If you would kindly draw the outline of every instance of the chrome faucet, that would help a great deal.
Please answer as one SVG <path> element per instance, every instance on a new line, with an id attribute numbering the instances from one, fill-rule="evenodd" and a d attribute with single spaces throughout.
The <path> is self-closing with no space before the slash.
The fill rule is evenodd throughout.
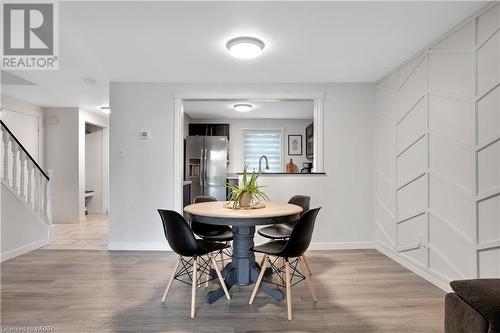
<path id="1" fill-rule="evenodd" d="M 265 169 L 268 170 L 269 170 L 268 158 L 264 155 L 262 155 L 259 159 L 259 174 L 262 170 L 261 163 L 262 163 L 262 159 L 265 159 Z"/>

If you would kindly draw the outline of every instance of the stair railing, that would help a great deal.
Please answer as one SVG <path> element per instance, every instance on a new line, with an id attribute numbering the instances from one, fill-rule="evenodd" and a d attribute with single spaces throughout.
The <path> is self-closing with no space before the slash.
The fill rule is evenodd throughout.
<path id="1" fill-rule="evenodd" d="M 52 224 L 52 200 L 50 179 L 53 175 L 52 170 L 47 173 L 44 171 L 10 130 L 3 121 L 0 120 L 2 136 L 1 157 L 1 170 L 0 175 L 2 183 L 6 186 L 31 209 L 48 224 Z"/>

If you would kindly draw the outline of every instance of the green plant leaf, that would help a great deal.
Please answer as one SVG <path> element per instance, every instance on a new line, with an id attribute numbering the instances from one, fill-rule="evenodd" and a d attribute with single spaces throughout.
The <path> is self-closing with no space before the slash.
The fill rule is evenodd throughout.
<path id="1" fill-rule="evenodd" d="M 258 177 L 261 175 L 261 172 L 257 173 L 253 170 L 251 176 L 248 175 L 248 166 L 246 163 L 243 170 L 242 180 L 242 184 L 238 185 L 226 183 L 226 188 L 228 188 L 229 192 L 227 200 L 232 202 L 233 208 L 237 208 L 242 197 L 246 193 L 249 197 L 251 203 L 255 203 L 257 201 L 269 201 L 268 197 L 261 189 L 266 186 L 259 186 L 257 182 Z"/>

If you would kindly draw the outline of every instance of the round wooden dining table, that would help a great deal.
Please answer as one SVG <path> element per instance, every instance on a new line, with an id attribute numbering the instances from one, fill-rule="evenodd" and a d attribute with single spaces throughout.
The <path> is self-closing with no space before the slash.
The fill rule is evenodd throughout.
<path id="1" fill-rule="evenodd" d="M 233 209 L 226 207 L 225 202 L 219 201 L 217 202 L 207 202 L 188 205 L 184 209 L 191 221 L 215 225 L 228 225 L 232 227 L 233 235 L 233 248 L 231 262 L 224 267 L 222 274 L 225 279 L 227 288 L 230 289 L 233 285 L 246 286 L 253 284 L 256 281 L 260 271 L 260 267 L 255 261 L 255 256 L 252 250 L 254 243 L 254 236 L 256 225 L 267 225 L 297 221 L 302 210 L 300 206 L 286 203 L 272 202 L 265 202 L 265 207 L 253 209 Z M 284 297 L 283 293 L 280 289 L 272 288 L 264 282 L 261 285 L 261 290 L 276 299 L 281 301 Z M 207 303 L 212 303 L 224 296 L 224 292 L 222 288 L 209 292 L 206 299 Z"/>

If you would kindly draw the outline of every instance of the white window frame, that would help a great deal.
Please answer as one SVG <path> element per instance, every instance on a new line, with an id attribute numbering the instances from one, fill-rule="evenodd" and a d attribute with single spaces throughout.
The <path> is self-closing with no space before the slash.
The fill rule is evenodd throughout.
<path id="1" fill-rule="evenodd" d="M 245 133 L 254 132 L 260 133 L 265 132 L 280 132 L 280 171 L 277 172 L 284 172 L 285 168 L 284 153 L 285 146 L 284 139 L 285 128 L 267 128 L 263 129 L 255 128 L 240 128 L 240 137 L 241 147 L 240 147 L 242 154 L 241 153 L 242 159 L 242 164 L 241 169 L 243 169 L 245 163 L 245 159 L 244 140 Z"/>

